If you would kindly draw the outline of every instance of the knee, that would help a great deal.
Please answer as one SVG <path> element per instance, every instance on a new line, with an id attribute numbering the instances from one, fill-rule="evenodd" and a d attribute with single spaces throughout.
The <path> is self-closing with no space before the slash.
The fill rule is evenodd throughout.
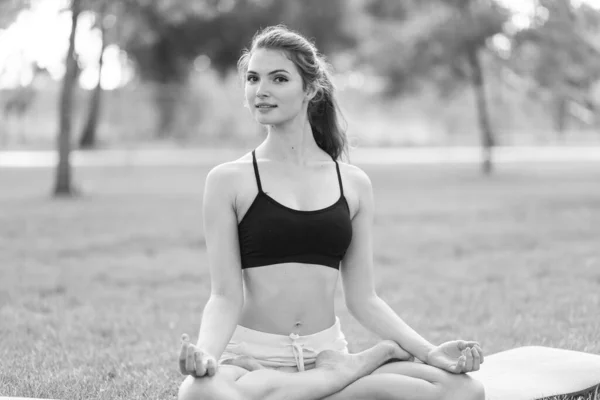
<path id="1" fill-rule="evenodd" d="M 182 383 L 178 392 L 178 400 L 239 400 L 240 396 L 234 388 L 228 385 L 222 380 L 211 378 L 195 378 L 189 375 Z"/>
<path id="2" fill-rule="evenodd" d="M 483 385 L 480 381 L 469 376 L 465 375 L 466 380 L 465 389 L 466 395 L 463 399 L 476 400 L 485 400 L 485 389 Z"/>
<path id="3" fill-rule="evenodd" d="M 200 379 L 196 379 L 189 375 L 182 383 L 179 388 L 178 395 L 178 400 L 203 400 L 203 385 Z"/>
<path id="4" fill-rule="evenodd" d="M 483 384 L 479 381 L 465 374 L 458 375 L 451 375 L 450 379 L 441 382 L 441 388 L 442 398 L 445 400 L 485 400 L 485 390 Z"/>

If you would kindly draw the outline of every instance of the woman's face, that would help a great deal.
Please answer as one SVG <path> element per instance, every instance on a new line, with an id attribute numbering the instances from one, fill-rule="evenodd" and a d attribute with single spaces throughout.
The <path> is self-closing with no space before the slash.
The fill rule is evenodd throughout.
<path id="1" fill-rule="evenodd" d="M 279 125 L 295 118 L 302 112 L 306 113 L 306 104 L 308 99 L 303 88 L 303 81 L 294 63 L 287 58 L 283 52 L 269 49 L 257 49 L 251 54 L 245 79 L 245 94 L 247 103 L 252 114 L 259 123 L 266 125 Z"/>

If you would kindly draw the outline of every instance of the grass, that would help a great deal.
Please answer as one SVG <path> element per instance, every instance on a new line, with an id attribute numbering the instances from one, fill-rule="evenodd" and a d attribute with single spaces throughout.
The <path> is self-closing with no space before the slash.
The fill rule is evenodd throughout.
<path id="1" fill-rule="evenodd" d="M 0 170 L 0 395 L 70 399 L 173 399 L 181 379 L 177 369 L 177 352 L 182 331 L 195 337 L 209 286 L 202 228 L 201 201 L 206 168 L 91 168 L 75 171 L 85 195 L 74 200 L 50 200 L 53 170 Z M 374 234 L 377 287 L 380 295 L 416 330 L 433 342 L 462 338 L 480 340 L 488 354 L 523 345 L 539 344 L 600 354 L 600 256 L 598 249 L 600 231 L 600 170 L 594 165 L 503 166 L 492 179 L 481 178 L 474 166 L 446 167 L 364 167 L 374 183 L 377 209 Z M 363 329 L 347 312 L 338 291 L 337 309 L 353 352 L 373 344 L 378 339 Z M 597 392 L 586 399 L 600 399 Z"/>

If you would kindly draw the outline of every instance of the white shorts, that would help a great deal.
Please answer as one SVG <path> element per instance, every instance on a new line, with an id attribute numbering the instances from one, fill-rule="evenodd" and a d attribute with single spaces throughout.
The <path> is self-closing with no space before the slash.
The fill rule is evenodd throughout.
<path id="1" fill-rule="evenodd" d="M 219 361 L 221 363 L 226 360 L 242 355 L 254 358 L 263 366 L 268 368 L 289 367 L 297 367 L 299 371 L 304 371 L 305 367 L 315 363 L 318 354 L 324 350 L 333 350 L 348 353 L 347 342 L 341 328 L 341 324 L 337 316 L 335 324 L 327 329 L 310 335 L 300 336 L 294 333 L 287 335 L 272 334 L 254 330 L 238 325 L 232 336 Z"/>

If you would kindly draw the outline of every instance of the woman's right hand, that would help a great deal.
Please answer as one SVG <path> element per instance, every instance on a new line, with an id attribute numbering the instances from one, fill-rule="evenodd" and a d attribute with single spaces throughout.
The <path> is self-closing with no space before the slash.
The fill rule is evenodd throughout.
<path id="1" fill-rule="evenodd" d="M 217 370 L 217 363 L 214 357 L 208 354 L 194 345 L 190 343 L 188 334 L 182 334 L 182 344 L 179 359 L 180 372 L 185 375 L 191 375 L 195 377 L 214 376 Z"/>

